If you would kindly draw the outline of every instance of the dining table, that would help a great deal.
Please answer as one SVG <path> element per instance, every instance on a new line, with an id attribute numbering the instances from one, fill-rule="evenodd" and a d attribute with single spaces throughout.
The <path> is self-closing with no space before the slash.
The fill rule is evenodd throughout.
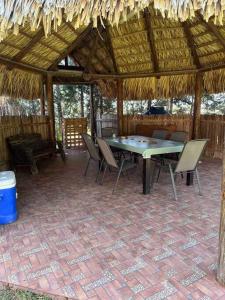
<path id="1" fill-rule="evenodd" d="M 143 136 L 132 135 L 130 136 L 125 136 L 111 137 L 106 139 L 107 143 L 111 146 L 134 153 L 141 155 L 143 159 L 143 174 L 142 178 L 143 184 L 143 194 L 149 194 L 151 189 L 151 177 L 153 173 L 155 162 L 152 158 L 152 156 L 156 155 L 174 153 L 178 153 L 182 152 L 185 143 L 169 140 L 165 140 L 159 139 Z M 187 184 L 190 185 L 190 179 L 191 178 L 187 177 Z"/>

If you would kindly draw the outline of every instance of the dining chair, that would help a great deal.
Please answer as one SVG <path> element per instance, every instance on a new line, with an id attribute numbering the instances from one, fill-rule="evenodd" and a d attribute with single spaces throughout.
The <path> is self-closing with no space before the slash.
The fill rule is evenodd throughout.
<path id="1" fill-rule="evenodd" d="M 170 173 L 172 184 L 175 200 L 177 200 L 177 194 L 175 182 L 176 175 L 179 174 L 188 173 L 186 172 L 193 173 L 196 177 L 199 191 L 199 195 L 201 195 L 202 194 L 198 170 L 197 171 L 197 166 L 199 162 L 201 156 L 204 150 L 208 140 L 206 139 L 201 139 L 197 140 L 191 140 L 185 143 L 185 145 L 181 154 L 178 162 L 173 160 L 166 159 L 164 160 L 165 164 L 164 167 L 168 167 Z"/>
<path id="2" fill-rule="evenodd" d="M 152 136 L 152 138 L 161 139 L 166 139 L 166 136 L 167 138 L 169 132 L 166 130 L 154 130 Z"/>
<path id="3" fill-rule="evenodd" d="M 136 167 L 138 165 L 137 164 L 125 158 L 121 160 L 119 164 L 118 163 L 116 160 L 110 147 L 105 140 L 101 138 L 97 138 L 97 142 L 99 146 L 99 148 L 102 154 L 103 158 L 103 159 L 101 163 L 100 170 L 101 171 L 103 164 L 105 164 L 102 178 L 101 183 L 102 184 L 104 179 L 107 168 L 113 168 L 117 170 L 118 172 L 117 176 L 116 181 L 113 188 L 112 193 L 114 193 L 117 187 L 120 176 L 123 171 L 127 171 Z"/>
<path id="4" fill-rule="evenodd" d="M 164 159 L 171 159 L 177 161 L 179 160 L 180 153 L 171 153 L 167 154 L 164 154 L 154 157 L 160 161 L 160 165 L 161 165 L 158 169 L 157 182 L 158 182 L 161 170 L 161 168 L 165 163 L 164 164 Z M 187 141 L 188 137 L 188 133 L 183 131 L 176 131 L 171 133 L 169 140 L 179 142 L 185 143 Z M 183 175 L 181 172 L 181 176 L 183 179 Z"/>
<path id="5" fill-rule="evenodd" d="M 81 135 L 83 140 L 85 145 L 86 145 L 89 155 L 89 157 L 86 168 L 85 167 L 84 177 L 85 175 L 86 177 L 89 166 L 91 160 L 95 161 L 96 162 L 101 162 L 101 158 L 95 144 L 94 143 L 91 136 L 88 134 L 84 133 L 82 134 Z M 99 174 L 99 171 L 98 172 Z M 98 177 L 98 174 L 97 175 Z"/>

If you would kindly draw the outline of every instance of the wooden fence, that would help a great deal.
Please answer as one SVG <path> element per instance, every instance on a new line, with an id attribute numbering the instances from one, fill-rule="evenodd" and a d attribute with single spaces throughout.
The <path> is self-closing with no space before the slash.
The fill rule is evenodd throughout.
<path id="1" fill-rule="evenodd" d="M 8 148 L 6 142 L 6 138 L 13 135 L 25 133 L 40 133 L 44 139 L 49 139 L 50 137 L 49 119 L 45 116 L 28 116 L 30 117 L 24 116 L 3 116 L 1 117 L 0 118 L 0 160 L 2 160 L 7 161 L 9 157 L 8 152 Z"/>
<path id="2" fill-rule="evenodd" d="M 219 115 L 202 115 L 201 117 L 200 132 L 200 137 L 203 138 L 208 138 L 209 140 L 206 150 L 205 154 L 209 157 L 220 158 L 222 159 L 223 153 L 224 144 L 225 130 L 225 116 Z"/>
<path id="3" fill-rule="evenodd" d="M 87 118 L 65 118 L 63 121 L 63 130 L 64 142 L 66 149 L 79 149 L 84 148 L 84 146 L 81 134 L 83 133 L 87 133 Z"/>
<path id="4" fill-rule="evenodd" d="M 189 133 L 189 137 L 191 138 L 192 128 L 192 117 L 189 115 L 162 115 L 146 116 L 139 115 L 135 116 L 123 116 L 123 135 L 129 135 L 136 134 L 138 128 L 142 131 L 144 127 L 148 130 L 159 128 L 163 129 L 164 128 L 173 131 L 175 130 L 180 131 L 184 131 Z M 206 157 L 218 158 L 222 158 L 223 154 L 224 143 L 225 129 L 225 116 L 215 115 L 201 115 L 200 132 L 200 138 L 208 138 L 209 140 L 205 153 Z M 140 126 L 144 125 L 142 128 Z"/>

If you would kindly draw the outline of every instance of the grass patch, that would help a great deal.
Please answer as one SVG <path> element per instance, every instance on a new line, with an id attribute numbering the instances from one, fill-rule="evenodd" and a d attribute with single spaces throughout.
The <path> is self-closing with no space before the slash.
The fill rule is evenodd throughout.
<path id="1" fill-rule="evenodd" d="M 20 290 L 8 288 L 7 287 L 5 288 L 1 288 L 0 291 L 0 299 L 3 300 L 53 300 L 49 297 L 40 295 L 27 291 Z"/>

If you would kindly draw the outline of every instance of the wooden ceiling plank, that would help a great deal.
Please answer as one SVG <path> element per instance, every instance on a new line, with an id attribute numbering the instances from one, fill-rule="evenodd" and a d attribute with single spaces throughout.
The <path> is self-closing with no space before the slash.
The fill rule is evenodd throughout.
<path id="1" fill-rule="evenodd" d="M 153 63 L 154 72 L 158 72 L 159 70 L 159 65 L 158 61 L 157 54 L 154 41 L 154 36 L 152 27 L 151 23 L 151 19 L 149 11 L 146 9 L 144 12 L 144 16 L 147 33 L 149 45 L 151 53 L 151 58 L 150 56 L 151 63 Z"/>
<path id="2" fill-rule="evenodd" d="M 13 58 L 13 61 L 17 61 L 17 62 L 21 61 L 24 56 L 37 44 L 44 35 L 44 31 L 43 28 L 39 30 L 34 37 L 32 37 L 30 41 L 25 45 L 26 46 L 22 48 L 20 52 L 16 54 Z"/>
<path id="3" fill-rule="evenodd" d="M 192 34 L 189 27 L 188 22 L 184 21 L 186 22 L 181 23 L 183 24 L 183 28 L 187 41 L 188 47 L 190 48 L 193 61 L 197 69 L 201 68 L 201 66 L 196 49 L 195 42 L 193 38 Z"/>
<path id="4" fill-rule="evenodd" d="M 73 51 L 84 41 L 91 31 L 93 27 L 93 26 L 91 23 L 90 26 L 89 24 L 85 30 L 84 28 L 84 30 L 67 48 L 64 52 L 59 55 L 59 56 L 55 61 L 50 67 L 49 70 L 53 70 L 53 69 L 57 68 L 58 63 L 60 63 L 62 59 L 69 55 L 72 51 Z"/>

